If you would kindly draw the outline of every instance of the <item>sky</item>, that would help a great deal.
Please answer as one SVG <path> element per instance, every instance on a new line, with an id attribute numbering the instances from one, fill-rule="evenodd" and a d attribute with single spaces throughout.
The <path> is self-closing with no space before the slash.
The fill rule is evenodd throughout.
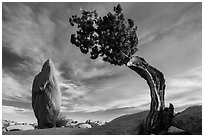
<path id="1" fill-rule="evenodd" d="M 88 55 L 82 54 L 78 48 L 71 44 L 70 39 L 71 34 L 76 32 L 76 28 L 70 25 L 68 19 L 75 14 L 80 15 L 80 9 L 96 9 L 101 17 L 114 9 L 112 8 L 119 3 L 93 3 L 89 2 L 83 3 L 8 3 L 4 2 L 2 5 L 2 118 L 22 122 L 37 122 L 31 106 L 31 94 L 33 79 L 41 70 L 43 64 L 49 57 L 53 62 L 57 70 L 62 97 L 61 115 L 77 121 L 85 122 L 87 119 L 105 121 L 109 121 L 119 116 L 127 114 L 134 113 L 149 109 L 150 97 L 150 91 L 144 79 L 143 79 L 133 71 L 125 66 L 115 66 L 102 61 L 101 59 L 91 60 Z M 126 19 L 130 18 L 134 20 L 138 28 L 137 33 L 139 40 L 137 55 L 142 57 L 150 64 L 159 70 L 164 73 L 166 81 L 165 102 L 167 107 L 171 102 L 174 106 L 177 113 L 189 106 L 202 104 L 202 3 L 146 3 L 128 3 L 121 3 L 123 10 Z"/>

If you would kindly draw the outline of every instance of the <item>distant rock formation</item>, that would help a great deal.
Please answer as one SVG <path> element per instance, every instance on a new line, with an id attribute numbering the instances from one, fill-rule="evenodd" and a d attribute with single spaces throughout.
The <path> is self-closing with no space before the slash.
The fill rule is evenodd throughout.
<path id="1" fill-rule="evenodd" d="M 80 123 L 75 127 L 80 128 L 91 128 L 93 127 L 89 124 L 85 123 Z"/>
<path id="2" fill-rule="evenodd" d="M 2 132 L 7 132 L 7 129 L 4 127 L 2 127 Z"/>
<path id="3" fill-rule="evenodd" d="M 37 119 L 38 124 L 38 128 L 42 129 L 43 128 L 48 128 L 55 127 L 56 125 L 56 121 L 58 117 L 60 111 L 61 103 L 61 94 L 60 90 L 56 76 L 55 68 L 52 61 L 49 58 L 43 65 L 41 72 L 37 75 L 35 77 L 33 82 L 32 91 L 32 105 L 34 112 L 35 115 Z"/>
<path id="4" fill-rule="evenodd" d="M 201 135 L 202 133 L 202 106 L 192 106 L 194 107 L 190 107 L 179 113 L 173 118 L 172 125 L 176 127 L 184 130 L 190 134 L 195 135 Z"/>
<path id="5" fill-rule="evenodd" d="M 62 118 L 58 118 L 57 122 L 56 123 L 56 127 L 71 127 L 71 124 L 76 122 L 74 120 L 67 118 L 69 117 L 64 117 Z M 77 125 L 77 122 L 76 123 Z"/>
<path id="6" fill-rule="evenodd" d="M 104 122 L 98 121 L 87 120 L 85 123 L 89 124 L 93 127 L 96 127 L 101 126 L 105 124 Z"/>
<path id="7" fill-rule="evenodd" d="M 11 125 L 13 126 L 8 126 L 7 129 L 9 131 L 19 131 L 30 130 L 34 130 L 34 127 L 30 125 Z"/>

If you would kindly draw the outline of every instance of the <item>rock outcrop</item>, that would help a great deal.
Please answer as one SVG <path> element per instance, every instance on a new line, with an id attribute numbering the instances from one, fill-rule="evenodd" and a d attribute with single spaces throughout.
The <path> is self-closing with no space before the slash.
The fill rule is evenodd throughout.
<path id="1" fill-rule="evenodd" d="M 149 111 L 144 111 L 138 113 L 126 115 L 119 117 L 104 125 L 94 128 L 89 129 L 91 130 L 85 131 L 80 133 L 80 135 L 139 135 L 143 134 L 143 128 L 144 128 L 142 123 L 143 123 Z M 171 126 L 166 134 L 169 135 L 187 135 L 191 134 L 195 135 L 197 134 L 201 134 L 202 130 L 202 115 L 201 110 L 202 112 L 202 106 L 197 106 L 193 107 L 189 107 L 184 111 L 176 115 L 172 120 L 172 126 Z"/>
<path id="2" fill-rule="evenodd" d="M 55 127 L 56 125 L 56 121 L 58 117 L 60 111 L 61 103 L 61 94 L 60 90 L 56 76 L 55 68 L 52 61 L 49 58 L 43 65 L 41 72 L 34 78 L 32 89 L 32 105 L 34 112 L 35 115 L 37 119 L 38 124 L 38 128 L 42 129 L 43 128 L 48 128 Z"/>
<path id="3" fill-rule="evenodd" d="M 8 126 L 7 129 L 9 131 L 19 131 L 30 130 L 34 130 L 34 127 L 30 125 L 11 125 L 13 126 Z"/>
<path id="4" fill-rule="evenodd" d="M 80 133 L 80 134 L 85 135 L 137 135 L 141 134 L 142 123 L 143 123 L 149 111 L 143 111 L 138 113 L 121 116 L 115 119 L 110 122 L 103 125 L 95 128 L 91 128 L 89 131 Z"/>
<path id="5" fill-rule="evenodd" d="M 202 106 L 192 106 L 194 107 L 190 107 L 179 113 L 173 118 L 172 125 L 180 129 L 182 129 L 189 133 L 189 134 L 196 135 L 201 135 L 202 133 Z"/>
<path id="6" fill-rule="evenodd" d="M 91 128 L 93 127 L 89 124 L 85 123 L 80 123 L 75 127 L 80 128 Z"/>

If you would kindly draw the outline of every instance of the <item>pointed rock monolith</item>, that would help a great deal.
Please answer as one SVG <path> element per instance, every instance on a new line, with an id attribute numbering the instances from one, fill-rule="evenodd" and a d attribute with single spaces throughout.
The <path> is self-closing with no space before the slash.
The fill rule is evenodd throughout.
<path id="1" fill-rule="evenodd" d="M 32 91 L 32 107 L 34 111 L 34 113 L 37 119 L 39 129 L 47 128 L 51 128 L 56 126 L 56 122 L 60 111 L 61 103 L 61 94 L 56 74 L 55 68 L 51 59 L 48 59 L 43 65 L 41 72 L 37 75 L 35 77 L 33 82 Z"/>

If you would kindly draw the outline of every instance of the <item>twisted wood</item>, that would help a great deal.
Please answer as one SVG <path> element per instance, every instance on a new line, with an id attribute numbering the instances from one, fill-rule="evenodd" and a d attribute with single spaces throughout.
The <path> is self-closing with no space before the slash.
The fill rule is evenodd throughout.
<path id="1" fill-rule="evenodd" d="M 165 93 L 165 89 L 166 85 L 165 86 L 165 81 L 163 73 L 158 70 L 147 63 L 143 58 L 137 56 L 133 56 L 127 64 L 128 67 L 137 73 L 143 78 L 145 79 L 150 89 L 151 100 L 150 109 L 150 110 L 144 123 L 143 128 L 143 134 L 161 134 L 159 133 L 165 134 L 165 132 L 167 132 L 171 124 L 171 118 L 173 115 L 173 105 L 171 104 L 169 108 L 165 108 L 164 97 Z M 162 119 L 167 119 L 167 121 L 165 121 Z M 165 114 L 168 113 L 168 115 Z"/>

